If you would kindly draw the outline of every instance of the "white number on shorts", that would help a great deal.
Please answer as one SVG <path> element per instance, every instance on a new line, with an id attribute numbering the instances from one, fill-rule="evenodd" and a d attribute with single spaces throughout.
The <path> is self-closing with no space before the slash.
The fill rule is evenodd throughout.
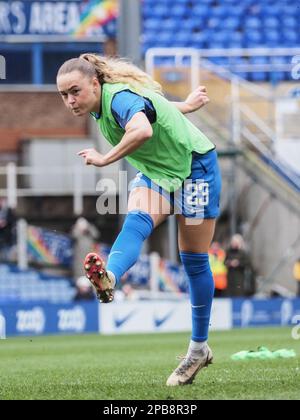
<path id="1" fill-rule="evenodd" d="M 186 191 L 188 195 L 187 198 L 187 204 L 190 206 L 196 207 L 201 206 L 207 206 L 209 203 L 209 184 L 205 182 L 201 183 L 190 183 L 186 185 Z"/>

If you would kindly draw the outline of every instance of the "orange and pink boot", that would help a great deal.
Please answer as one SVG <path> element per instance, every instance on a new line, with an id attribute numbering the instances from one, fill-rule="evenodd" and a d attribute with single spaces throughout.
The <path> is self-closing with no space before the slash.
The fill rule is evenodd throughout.
<path id="1" fill-rule="evenodd" d="M 113 301 L 114 297 L 114 291 L 115 281 L 106 271 L 104 262 L 98 254 L 94 253 L 89 253 L 86 257 L 84 263 L 84 269 L 87 277 L 93 286 L 96 292 L 97 299 L 102 303 L 109 303 Z"/>

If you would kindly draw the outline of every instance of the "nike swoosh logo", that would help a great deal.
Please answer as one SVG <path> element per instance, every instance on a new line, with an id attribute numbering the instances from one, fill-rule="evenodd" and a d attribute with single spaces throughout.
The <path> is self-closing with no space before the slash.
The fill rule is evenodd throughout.
<path id="1" fill-rule="evenodd" d="M 167 315 L 162 318 L 157 318 L 155 317 L 154 319 L 155 327 L 157 327 L 157 328 L 164 324 L 170 317 L 172 315 L 173 311 L 172 309 Z"/>
<path id="2" fill-rule="evenodd" d="M 113 252 L 109 254 L 108 259 L 113 255 L 116 254 L 123 254 L 123 252 L 121 251 L 113 251 Z"/>
<path id="3" fill-rule="evenodd" d="M 120 318 L 116 318 L 114 319 L 115 327 L 118 328 L 119 328 L 124 324 L 132 317 L 135 312 L 135 310 L 132 311 L 124 317 Z"/>

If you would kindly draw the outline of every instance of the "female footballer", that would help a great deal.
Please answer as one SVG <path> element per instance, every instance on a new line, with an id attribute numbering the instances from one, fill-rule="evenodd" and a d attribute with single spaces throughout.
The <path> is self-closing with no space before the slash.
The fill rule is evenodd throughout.
<path id="1" fill-rule="evenodd" d="M 197 373 L 212 362 L 212 353 L 207 343 L 211 309 L 214 292 L 214 283 L 209 263 L 208 250 L 214 234 L 216 219 L 219 214 L 219 204 L 221 185 L 221 178 L 214 144 L 183 115 L 199 109 L 209 101 L 204 87 L 200 87 L 189 95 L 184 102 L 168 102 L 161 92 L 161 86 L 136 66 L 123 60 L 90 54 L 83 54 L 78 58 L 70 59 L 61 66 L 57 75 L 57 86 L 65 105 L 76 117 L 90 113 L 98 124 L 103 135 L 113 147 L 105 156 L 92 148 L 78 152 L 87 165 L 102 167 L 124 158 L 139 171 L 132 183 L 128 204 L 128 212 L 122 229 L 112 247 L 106 267 L 97 254 L 89 254 L 85 261 L 85 270 L 101 302 L 107 303 L 113 301 L 113 291 L 120 279 L 137 261 L 144 241 L 149 237 L 153 230 L 171 214 L 176 214 L 179 234 L 178 240 L 181 260 L 188 275 L 192 313 L 192 336 L 186 356 L 167 380 L 168 387 L 192 383 Z"/>

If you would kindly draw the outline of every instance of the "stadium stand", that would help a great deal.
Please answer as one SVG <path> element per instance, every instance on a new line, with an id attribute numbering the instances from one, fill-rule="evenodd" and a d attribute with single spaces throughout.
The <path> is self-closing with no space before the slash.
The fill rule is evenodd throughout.
<path id="1" fill-rule="evenodd" d="M 154 7 L 152 0 L 145 0 L 143 10 L 144 27 L 143 38 L 143 53 L 153 47 L 191 47 L 199 49 L 238 48 L 251 48 L 266 47 L 270 48 L 283 47 L 287 48 L 300 46 L 300 30 L 296 20 L 300 18 L 300 9 L 294 1 L 288 0 L 245 0 L 241 2 L 237 0 L 204 0 L 200 2 L 196 0 L 167 0 L 158 2 Z M 270 64 L 275 61 L 279 63 L 286 64 L 290 62 L 291 57 L 276 57 L 272 58 L 263 56 L 247 58 L 239 57 L 229 64 L 245 63 L 258 64 Z M 281 80 L 290 79 L 290 73 L 284 72 L 273 74 L 260 71 L 249 74 L 244 73 L 240 75 L 254 81 Z M 215 61 L 224 66 L 228 65 L 228 58 L 219 56 Z M 167 64 L 162 61 L 158 64 Z"/>
<path id="2" fill-rule="evenodd" d="M 143 22 L 143 53 L 152 47 L 181 48 L 195 48 L 201 55 L 198 72 L 209 93 L 212 102 L 193 117 L 196 124 L 214 141 L 221 153 L 231 148 L 234 136 L 240 138 L 236 145 L 238 153 L 231 156 L 247 177 L 245 182 L 251 183 L 253 191 L 258 186 L 262 187 L 266 195 L 284 205 L 288 220 L 295 215 L 298 217 L 300 205 L 300 176 L 281 160 L 277 150 L 273 150 L 276 137 L 265 133 L 276 132 L 275 116 L 277 111 L 273 89 L 275 84 L 279 92 L 281 82 L 292 80 L 291 56 L 298 56 L 300 40 L 299 20 L 300 8 L 297 0 L 142 0 Z M 85 198 L 82 192 L 72 188 L 64 192 L 68 197 L 58 196 L 58 189 L 53 187 L 54 177 L 47 177 L 43 191 L 46 195 L 41 198 L 27 182 L 35 168 L 22 159 L 22 150 L 27 150 L 22 144 L 51 138 L 51 142 L 61 138 L 67 149 L 67 137 L 79 139 L 94 136 L 85 120 L 76 124 L 62 109 L 54 87 L 48 92 L 44 86 L 41 92 L 1 91 L 1 97 L 5 106 L 5 119 L 0 130 L 1 138 L 0 152 L 8 154 L 1 158 L 5 164 L 14 152 L 15 166 L 0 167 L 0 192 L 17 199 L 19 216 L 23 216 L 31 223 L 66 232 L 73 221 L 73 216 L 85 211 L 87 217 L 93 218 L 95 195 L 86 196 L 94 191 L 94 183 L 83 182 Z M 104 53 L 105 49 L 97 38 L 97 42 L 30 42 L 20 44 L 16 42 L 2 42 L 3 52 L 7 60 L 8 67 L 13 69 L 4 83 L 30 83 L 38 85 L 54 83 L 58 63 L 82 52 L 92 50 Z M 178 61 L 173 57 L 157 56 L 155 60 L 155 78 L 161 82 L 166 93 L 183 99 L 190 89 L 188 77 L 191 62 L 187 56 Z M 28 282 L 28 300 L 43 299 L 43 293 L 52 301 L 71 299 L 71 293 L 61 297 L 51 297 L 50 289 L 51 281 L 47 280 L 40 284 Z M 251 84 L 241 80 L 236 108 L 232 108 L 232 93 L 234 85 L 230 77 L 225 78 L 226 70 L 252 82 L 264 82 L 264 88 L 269 89 L 268 100 L 261 94 L 262 85 L 252 92 Z M 224 213 L 231 209 L 229 187 L 231 173 L 227 168 L 230 164 L 223 161 L 225 192 L 221 208 Z M 30 258 L 36 263 L 41 263 L 41 255 L 37 252 L 41 243 L 40 231 L 31 229 Z M 104 223 L 101 219 L 102 239 L 110 241 L 116 234 L 117 219 L 106 219 Z M 274 262 L 264 261 L 259 254 L 256 259 L 261 274 L 267 277 L 274 269 Z M 148 273 L 148 261 L 136 266 L 136 271 L 132 276 L 133 285 L 140 280 L 139 272 Z M 14 103 L 20 103 L 20 99 L 31 106 L 20 107 L 17 120 L 13 126 L 8 126 L 7 121 L 15 121 Z M 116 31 L 116 21 L 112 20 L 103 30 L 108 37 L 114 36 Z M 292 98 L 299 98 L 299 86 L 288 83 Z M 165 285 L 160 284 L 160 289 L 165 291 L 168 277 L 180 277 L 179 273 L 167 271 L 168 276 L 160 276 L 165 279 Z M 64 263 L 70 256 L 62 252 L 55 255 L 59 263 Z M 289 130 L 297 131 L 298 122 L 291 124 L 292 115 L 287 115 Z M 9 173 L 16 187 L 13 195 L 7 183 Z M 263 211 L 254 209 L 255 213 L 249 226 L 254 224 Z M 42 243 L 48 246 L 53 236 L 47 233 Z M 12 66 L 17 57 L 22 57 L 22 67 Z M 290 244 L 281 243 L 283 249 L 271 258 L 281 258 L 282 250 Z M 60 249 L 65 252 L 68 248 L 62 238 Z M 26 181 L 17 182 L 22 176 L 24 169 L 27 176 Z M 0 294 L 6 295 L 5 285 L 0 285 Z M 47 104 L 47 121 L 44 117 L 44 103 Z M 261 249 L 252 240 L 253 251 Z M 235 109 L 239 109 L 238 119 L 234 121 Z M 33 202 L 46 204 L 42 206 L 32 206 Z M 271 55 L 274 48 L 280 48 L 279 52 Z M 149 277 L 146 273 L 143 279 L 145 285 Z M 216 64 L 215 68 L 207 68 L 207 64 Z M 25 126 L 27 139 L 22 138 Z M 287 136 L 287 141 L 292 141 L 294 136 Z M 51 187 L 57 196 L 51 197 Z M 267 228 L 263 226 L 259 231 L 266 232 Z M 242 194 L 242 187 L 235 195 Z M 20 162 L 25 168 L 17 167 Z M 276 70 L 270 70 L 274 63 Z M 260 53 L 255 54 L 256 48 Z"/>
<path id="3" fill-rule="evenodd" d="M 15 303 L 35 302 L 64 303 L 72 301 L 75 293 L 75 290 L 71 283 L 70 279 L 61 277 L 43 274 L 35 270 L 20 271 L 15 265 L 0 264 L 0 303 L 8 302 Z"/>

